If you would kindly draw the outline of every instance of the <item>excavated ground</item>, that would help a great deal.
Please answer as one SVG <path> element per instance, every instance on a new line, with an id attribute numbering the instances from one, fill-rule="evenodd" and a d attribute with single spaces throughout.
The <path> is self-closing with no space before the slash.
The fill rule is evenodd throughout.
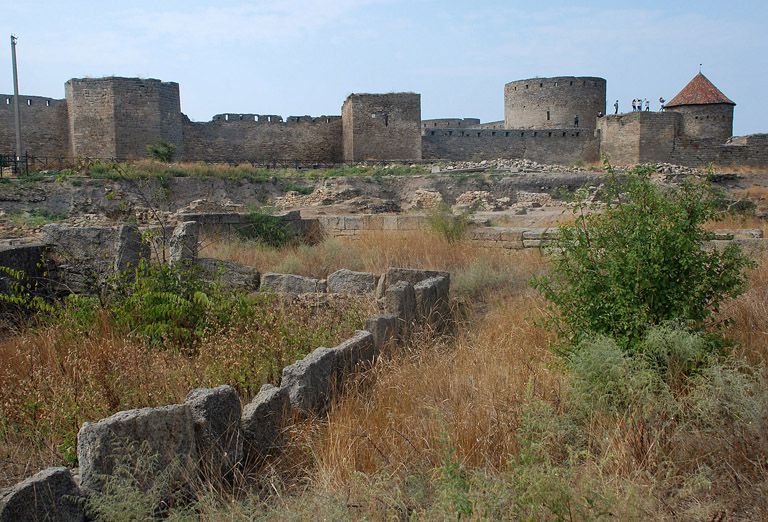
<path id="1" fill-rule="evenodd" d="M 542 165 L 522 161 L 499 160 L 475 163 L 461 162 L 427 166 L 423 174 L 406 176 L 398 175 L 354 176 L 313 179 L 309 176 L 290 178 L 273 177 L 267 180 L 190 177 L 135 179 L 98 179 L 74 176 L 63 179 L 44 177 L 31 181 L 12 179 L 0 184 L 0 239 L 34 237 L 44 223 L 56 221 L 78 226 L 99 225 L 129 221 L 148 226 L 161 220 L 172 223 L 181 212 L 247 211 L 256 208 L 280 210 L 300 210 L 305 217 L 362 213 L 420 213 L 442 202 L 458 210 L 471 212 L 475 221 L 513 226 L 548 226 L 560 220 L 567 211 L 567 198 L 582 187 L 594 192 L 605 180 L 606 173 L 578 168 Z M 725 189 L 734 200 L 749 198 L 760 218 L 768 213 L 768 172 L 718 174 L 709 177 L 719 186 Z M 705 175 L 693 169 L 659 164 L 655 178 L 661 183 L 675 183 L 687 177 Z"/>

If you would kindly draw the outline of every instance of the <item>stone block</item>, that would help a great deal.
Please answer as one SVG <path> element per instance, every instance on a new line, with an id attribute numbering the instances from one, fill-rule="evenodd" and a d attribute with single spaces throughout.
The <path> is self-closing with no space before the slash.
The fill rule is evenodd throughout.
<path id="1" fill-rule="evenodd" d="M 142 236 L 137 226 L 130 224 L 123 224 L 118 229 L 114 249 L 115 253 L 114 262 L 114 269 L 117 273 L 136 269 L 142 260 L 149 260 L 150 254 L 149 245 L 142 240 Z"/>
<path id="2" fill-rule="evenodd" d="M 413 285 L 407 281 L 400 281 L 387 288 L 382 299 L 385 314 L 395 315 L 398 319 L 398 338 L 401 340 L 405 339 L 410 334 L 416 315 L 416 299 Z"/>
<path id="3" fill-rule="evenodd" d="M 382 298 L 386 289 L 390 286 L 401 281 L 406 281 L 413 285 L 423 280 L 439 276 L 444 276 L 450 279 L 450 275 L 448 272 L 429 270 L 402 268 L 389 268 L 382 276 L 377 287 L 377 298 Z"/>
<path id="4" fill-rule="evenodd" d="M 336 353 L 336 376 L 337 384 L 340 384 L 346 375 L 353 371 L 356 366 L 360 364 L 372 363 L 376 356 L 376 352 L 372 333 L 366 330 L 360 330 L 355 332 L 354 336 L 350 338 L 333 348 Z"/>
<path id="5" fill-rule="evenodd" d="M 266 273 L 262 276 L 261 285 L 261 290 L 289 294 L 322 293 L 326 291 L 326 281 L 292 274 Z"/>
<path id="6" fill-rule="evenodd" d="M 0 522 L 42 521 L 55 522 L 79 522 L 85 520 L 84 499 L 69 470 L 64 467 L 51 467 L 40 472 L 14 486 L 0 496 Z"/>
<path id="7" fill-rule="evenodd" d="M 377 353 L 380 353 L 398 341 L 397 336 L 398 319 L 396 315 L 379 315 L 368 318 L 366 322 L 365 329 L 372 333 L 374 346 Z"/>
<path id="8" fill-rule="evenodd" d="M 200 388 L 191 391 L 185 401 L 191 412 L 194 424 L 195 442 L 200 460 L 201 472 L 213 479 L 229 476 L 242 460 L 243 443 L 240 431 L 241 407 L 239 398 L 236 392 L 231 386 L 223 385 L 212 389 Z"/>
<path id="9" fill-rule="evenodd" d="M 469 238 L 472 240 L 495 241 L 499 241 L 501 238 L 501 230 L 491 227 L 479 227 L 481 228 L 476 228 L 469 231 Z"/>
<path id="10" fill-rule="evenodd" d="M 209 258 L 198 258 L 196 261 L 197 266 L 201 268 L 205 278 L 211 281 L 220 283 L 221 287 L 227 290 L 242 290 L 248 292 L 254 292 L 258 290 L 260 285 L 260 274 L 258 270 L 254 268 L 229 261 Z"/>
<path id="11" fill-rule="evenodd" d="M 186 221 L 179 224 L 174 230 L 170 240 L 169 252 L 169 259 L 171 263 L 180 263 L 191 262 L 197 259 L 199 246 L 199 224 L 195 221 Z"/>
<path id="12" fill-rule="evenodd" d="M 243 410 L 241 421 L 241 427 L 243 438 L 245 459 L 252 460 L 267 456 L 277 451 L 281 443 L 281 430 L 287 418 L 290 414 L 290 400 L 287 388 L 279 388 L 269 384 L 264 384 L 256 396 Z"/>
<path id="13" fill-rule="evenodd" d="M 546 233 L 547 228 L 530 228 L 524 230 L 522 237 L 523 241 L 530 240 L 539 240 L 543 239 Z"/>
<path id="14" fill-rule="evenodd" d="M 375 291 L 379 276 L 375 274 L 362 272 L 356 272 L 346 269 L 341 269 L 329 275 L 327 281 L 327 286 L 328 292 L 346 294 L 367 294 Z"/>
<path id="15" fill-rule="evenodd" d="M 343 225 L 344 230 L 356 230 L 354 231 L 364 230 L 366 227 L 366 216 L 349 215 L 351 216 L 343 216 Z"/>
<path id="16" fill-rule="evenodd" d="M 416 302 L 416 315 L 417 321 L 429 324 L 439 328 L 446 324 L 450 320 L 449 282 L 448 278 L 441 276 L 436 277 L 424 280 L 414 285 L 414 290 Z"/>
<path id="17" fill-rule="evenodd" d="M 110 476 L 117 465 L 135 466 L 138 460 L 150 456 L 156 459 L 157 469 L 167 472 L 168 489 L 183 483 L 198 456 L 195 441 L 194 423 L 189 405 L 172 405 L 155 408 L 144 408 L 120 412 L 98 422 L 86 422 L 79 431 L 77 448 L 82 488 L 88 490 L 102 491 L 105 477 Z"/>
<path id="18" fill-rule="evenodd" d="M 280 387 L 286 389 L 293 408 L 306 415 L 314 413 L 320 414 L 324 412 L 335 391 L 335 373 L 337 351 L 322 347 L 315 350 L 303 359 L 283 369 Z"/>

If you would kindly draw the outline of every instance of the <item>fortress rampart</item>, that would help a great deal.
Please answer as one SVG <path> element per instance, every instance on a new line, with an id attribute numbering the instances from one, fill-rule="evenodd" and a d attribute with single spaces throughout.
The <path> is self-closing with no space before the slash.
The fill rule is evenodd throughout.
<path id="1" fill-rule="evenodd" d="M 181 112 L 179 84 L 160 80 L 116 77 L 72 79 L 65 84 L 65 100 L 22 95 L 20 105 L 23 147 L 32 156 L 69 159 L 82 158 L 144 159 L 147 145 L 163 141 L 176 145 L 176 159 L 191 161 L 332 163 L 378 160 L 404 161 L 435 160 L 529 159 L 545 163 L 596 162 L 604 155 L 617 165 L 651 162 L 666 162 L 695 166 L 713 163 L 725 166 L 768 166 L 765 134 L 732 139 L 733 103 L 700 73 L 669 103 L 666 112 L 640 112 L 606 117 L 606 81 L 598 77 L 564 76 L 513 81 L 504 86 L 504 120 L 483 123 L 477 118 L 421 119 L 421 99 L 418 93 L 351 94 L 343 103 L 340 115 L 314 117 L 248 113 L 221 113 L 206 122 L 193 122 Z M 14 151 L 12 95 L 0 95 L 0 154 Z"/>

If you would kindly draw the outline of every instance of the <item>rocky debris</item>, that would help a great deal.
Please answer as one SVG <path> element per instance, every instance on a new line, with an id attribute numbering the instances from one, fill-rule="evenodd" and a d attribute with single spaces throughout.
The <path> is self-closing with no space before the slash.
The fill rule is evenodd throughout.
<path id="1" fill-rule="evenodd" d="M 194 221 L 185 221 L 176 226 L 170 240 L 170 248 L 169 261 L 172 263 L 183 263 L 195 261 L 198 255 L 199 243 L 199 224 Z"/>
<path id="2" fill-rule="evenodd" d="M 248 292 L 253 292 L 258 291 L 260 284 L 260 274 L 257 269 L 230 261 L 226 261 L 212 258 L 198 258 L 196 261 L 197 266 L 201 268 L 205 278 L 210 281 L 217 283 L 225 290 L 242 290 Z"/>
<path id="3" fill-rule="evenodd" d="M 246 209 L 244 205 L 235 203 L 228 199 L 222 200 L 196 199 L 178 209 L 175 213 L 178 214 L 190 213 L 227 212 L 242 212 Z"/>
<path id="4" fill-rule="evenodd" d="M 521 204 L 528 204 L 529 207 L 535 207 L 546 206 L 555 204 L 555 202 L 550 194 L 546 193 L 534 192 L 518 191 L 516 194 L 516 203 Z"/>
<path id="5" fill-rule="evenodd" d="M 292 407 L 305 415 L 324 412 L 334 392 L 334 370 L 336 366 L 336 352 L 332 349 L 321 347 L 316 349 L 303 359 L 283 369 L 280 387 L 286 389 L 291 403 Z"/>
<path id="6" fill-rule="evenodd" d="M 326 291 L 326 281 L 292 274 L 269 273 L 265 273 L 262 278 L 261 283 L 261 291 L 270 291 L 278 293 L 293 294 L 322 293 Z"/>
<path id="7" fill-rule="evenodd" d="M 363 272 L 356 272 L 346 269 L 341 269 L 329 275 L 327 279 L 327 289 L 329 293 L 350 294 L 366 294 L 374 292 L 380 277 L 375 274 Z"/>
<path id="8" fill-rule="evenodd" d="M 289 394 L 287 388 L 279 388 L 269 384 L 264 384 L 256 396 L 243 410 L 241 420 L 241 427 L 244 441 L 244 448 L 246 459 L 251 460 L 265 457 L 281 445 L 281 431 L 287 415 L 289 414 L 290 404 Z"/>
<path id="9" fill-rule="evenodd" d="M 651 167 L 655 172 L 663 174 L 686 175 L 699 175 L 703 173 L 701 169 L 690 167 L 665 163 L 650 163 L 639 165 L 642 167 Z"/>
<path id="10" fill-rule="evenodd" d="M 137 409 L 120 412 L 100 421 L 84 423 L 78 434 L 77 451 L 81 477 L 81 487 L 86 490 L 103 491 L 106 477 L 112 475 L 117 466 L 125 466 L 131 471 L 150 467 L 146 477 L 136 477 L 141 490 L 148 490 L 157 476 L 162 475 L 163 484 L 154 484 L 167 492 L 186 481 L 189 470 L 198 459 L 192 413 L 189 405 L 172 405 L 162 407 Z"/>
<path id="11" fill-rule="evenodd" d="M 434 208 L 443 203 L 443 198 L 439 191 L 423 189 L 417 189 L 408 197 L 406 202 L 403 206 L 403 210 L 411 210 L 415 209 L 417 210 Z"/>
<path id="12" fill-rule="evenodd" d="M 463 171 L 473 171 L 477 172 L 486 171 L 532 172 L 551 172 L 553 173 L 587 171 L 587 168 L 580 166 L 570 166 L 550 164 L 541 164 L 531 160 L 521 159 L 494 159 L 492 160 L 483 160 L 478 162 L 468 161 L 441 162 L 432 167 L 431 173 L 437 173 Z"/>
<path id="13" fill-rule="evenodd" d="M 84 499 L 69 470 L 64 467 L 52 467 L 39 472 L 16 485 L 0 495 L 0 522 L 38 521 L 61 522 L 79 522 L 85 520 Z"/>
<path id="14" fill-rule="evenodd" d="M 115 250 L 114 268 L 117 273 L 135 269 L 139 267 L 141 260 L 148 260 L 150 256 L 149 244 L 142 241 L 142 236 L 137 226 L 130 224 L 125 224 L 118 228 L 114 250 Z"/>
<path id="15" fill-rule="evenodd" d="M 463 193 L 457 197 L 454 206 L 455 209 L 472 212 L 479 210 L 500 210 L 503 208 L 489 191 L 469 191 Z"/>
<path id="16" fill-rule="evenodd" d="M 207 476 L 214 480 L 231 475 L 234 469 L 242 461 L 243 442 L 240 430 L 241 407 L 239 398 L 236 392 L 231 386 L 223 385 L 212 389 L 200 388 L 192 390 L 184 402 L 189 406 L 194 424 L 195 442 L 200 460 L 201 471 Z"/>

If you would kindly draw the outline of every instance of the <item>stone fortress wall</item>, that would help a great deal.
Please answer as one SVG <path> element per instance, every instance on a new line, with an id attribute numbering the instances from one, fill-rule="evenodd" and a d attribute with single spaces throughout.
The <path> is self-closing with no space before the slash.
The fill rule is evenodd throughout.
<path id="1" fill-rule="evenodd" d="M 599 161 L 603 155 L 619 166 L 654 161 L 701 167 L 710 163 L 725 166 L 768 166 L 765 134 L 732 138 L 733 105 L 713 104 L 670 107 L 665 113 L 645 112 L 597 117 L 606 107 L 606 80 L 595 77 L 564 76 L 513 81 L 504 86 L 504 120 L 483 123 L 477 118 L 449 118 L 422 120 L 419 93 L 352 94 L 343 102 L 340 115 L 313 117 L 233 113 L 217 114 L 209 122 L 192 122 L 180 110 L 179 84 L 157 80 L 120 77 L 72 79 L 66 83 L 64 100 L 22 96 L 21 109 L 24 148 L 33 156 L 61 158 L 71 161 L 80 157 L 90 158 L 139 159 L 147 156 L 146 146 L 162 140 L 177 145 L 177 159 L 184 161 L 250 162 L 261 163 L 288 162 L 323 164 L 364 161 L 413 161 L 505 159 L 530 159 L 538 162 L 568 164 Z M 0 95 L 0 153 L 9 153 L 15 149 L 12 95 Z"/>

